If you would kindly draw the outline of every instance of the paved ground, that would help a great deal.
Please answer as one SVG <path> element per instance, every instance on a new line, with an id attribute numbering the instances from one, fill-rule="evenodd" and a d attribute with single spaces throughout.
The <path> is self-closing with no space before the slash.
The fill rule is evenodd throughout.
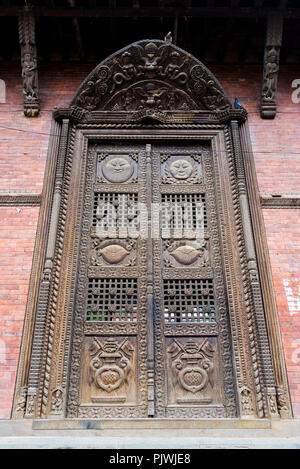
<path id="1" fill-rule="evenodd" d="M 202 421 L 202 428 L 186 428 L 188 423 L 184 421 L 184 428 L 156 428 L 162 425 L 157 425 L 153 428 L 111 428 L 107 422 L 101 430 L 101 423 L 93 426 L 93 422 L 83 426 L 90 428 L 82 430 L 79 425 L 67 425 L 58 425 L 53 421 L 47 421 L 46 429 L 32 429 L 32 421 L 0 421 L 0 449 L 33 449 L 62 448 L 95 449 L 99 448 L 114 449 L 175 449 L 210 448 L 214 449 L 233 448 L 273 449 L 277 448 L 292 449 L 300 449 L 300 420 L 273 421 L 271 428 L 235 428 L 219 428 L 204 428 L 212 425 L 211 421 L 206 425 Z M 41 427 L 38 420 L 34 427 Z"/>

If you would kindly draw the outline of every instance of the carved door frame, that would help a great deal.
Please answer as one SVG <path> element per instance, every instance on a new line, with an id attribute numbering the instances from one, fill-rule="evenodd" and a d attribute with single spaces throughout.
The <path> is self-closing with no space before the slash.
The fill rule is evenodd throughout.
<path id="1" fill-rule="evenodd" d="M 291 417 L 291 409 L 282 347 L 270 271 L 267 261 L 266 241 L 261 225 L 262 217 L 258 202 L 258 195 L 246 119 L 246 110 L 234 110 L 227 106 L 217 109 L 194 111 L 147 110 L 143 112 L 117 111 L 88 111 L 73 104 L 70 108 L 54 110 L 44 187 L 36 240 L 13 409 L 13 418 L 55 418 L 62 419 L 66 417 L 66 400 L 69 372 L 76 282 L 77 276 L 80 229 L 80 223 L 74 209 L 77 203 L 82 204 L 85 169 L 82 156 L 87 154 L 89 141 L 125 141 L 129 142 L 169 140 L 198 143 L 209 141 L 220 183 L 216 190 L 217 203 L 227 218 L 219 223 L 222 242 L 223 271 L 227 288 L 233 367 L 235 383 L 231 383 L 232 389 L 232 400 L 236 399 L 239 418 L 254 418 Z M 148 374 L 148 386 L 151 381 Z"/>

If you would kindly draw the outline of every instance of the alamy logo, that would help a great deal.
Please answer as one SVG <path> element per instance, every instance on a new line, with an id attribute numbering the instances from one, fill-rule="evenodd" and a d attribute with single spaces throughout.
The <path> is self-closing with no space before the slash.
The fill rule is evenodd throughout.
<path id="1" fill-rule="evenodd" d="M 0 80 L 0 103 L 4 104 L 5 102 L 6 104 L 6 88 L 5 81 L 1 79 Z"/>
<path id="2" fill-rule="evenodd" d="M 293 103 L 296 104 L 300 103 L 300 79 L 294 79 L 292 82 L 291 87 L 296 89 L 292 92 L 292 94 L 291 98 Z"/>

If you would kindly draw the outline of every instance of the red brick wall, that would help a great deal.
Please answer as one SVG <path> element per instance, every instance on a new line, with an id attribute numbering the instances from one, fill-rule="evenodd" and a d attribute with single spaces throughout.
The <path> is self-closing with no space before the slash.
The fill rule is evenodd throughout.
<path id="1" fill-rule="evenodd" d="M 0 207 L 0 218 L 1 222 L 0 237 L 0 351 L 0 418 L 9 418 L 14 389 L 15 379 L 22 333 L 24 314 L 31 267 L 38 212 L 38 207 Z"/>
<path id="2" fill-rule="evenodd" d="M 264 211 L 264 216 L 274 282 L 284 348 L 289 380 L 291 397 L 293 404 L 293 409 L 295 416 L 300 416 L 300 235 L 299 231 L 300 213 L 300 209 L 269 209 Z"/>
<path id="3" fill-rule="evenodd" d="M 39 80 L 41 103 L 41 113 L 38 118 L 28 119 L 23 114 L 20 65 L 10 65 L 0 71 L 0 78 L 5 80 L 7 87 L 7 104 L 0 104 L 0 192 L 41 193 L 50 129 L 52 108 L 59 103 L 69 103 L 80 83 L 92 69 L 92 65 L 40 64 L 39 69 Z M 291 100 L 291 81 L 300 76 L 300 68 L 281 67 L 280 71 L 278 95 L 278 113 L 274 120 L 261 120 L 259 113 L 259 103 L 262 69 L 256 66 L 235 67 L 225 65 L 210 67 L 224 87 L 231 101 L 236 94 L 249 112 L 249 121 L 260 192 L 290 194 L 299 193 L 300 167 L 300 122 L 296 113 L 300 108 L 300 104 L 293 104 Z M 21 338 L 38 212 L 37 208 L 21 207 L 20 213 L 14 208 L 0 208 L 0 260 L 1 264 L 0 279 L 0 418 L 9 418 L 13 393 L 19 347 Z M 289 308 L 292 303 L 287 292 L 296 292 L 295 279 L 300 279 L 299 246 L 299 231 L 296 226 L 296 218 L 300 216 L 300 210 L 264 210 L 281 326 L 285 350 L 294 413 L 300 417 L 299 367 L 297 350 L 300 346 L 297 341 L 300 336 L 299 312 L 291 315 Z"/>
<path id="4" fill-rule="evenodd" d="M 41 107 L 41 112 L 39 118 L 25 118 L 23 111 L 23 100 L 19 66 L 15 65 L 0 72 L 0 78 L 6 81 L 7 91 L 6 104 L 0 104 L 0 130 L 1 134 L 0 145 L 0 191 L 40 193 L 42 189 L 44 170 L 47 152 L 52 110 L 59 103 L 69 103 L 78 86 L 92 67 L 91 66 L 79 67 L 80 73 L 76 72 L 76 67 L 62 68 L 62 66 L 40 67 L 39 76 Z"/>

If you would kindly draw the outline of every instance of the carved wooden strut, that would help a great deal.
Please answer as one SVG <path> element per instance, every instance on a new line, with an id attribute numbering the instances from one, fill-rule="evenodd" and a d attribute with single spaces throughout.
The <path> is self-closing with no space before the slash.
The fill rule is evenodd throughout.
<path id="1" fill-rule="evenodd" d="M 279 16 L 270 16 L 267 21 L 267 28 L 264 58 L 264 65 L 262 86 L 261 99 L 261 117 L 266 118 L 274 118 L 276 114 L 277 100 L 277 87 L 279 67 L 280 50 L 282 39 L 283 18 Z"/>
<path id="2" fill-rule="evenodd" d="M 30 117 L 36 117 L 39 113 L 40 108 L 39 99 L 38 78 L 35 35 L 35 19 L 30 9 L 26 8 L 19 17 L 19 40 L 21 48 L 21 62 L 22 70 L 23 90 L 24 112 L 25 116 Z"/>

